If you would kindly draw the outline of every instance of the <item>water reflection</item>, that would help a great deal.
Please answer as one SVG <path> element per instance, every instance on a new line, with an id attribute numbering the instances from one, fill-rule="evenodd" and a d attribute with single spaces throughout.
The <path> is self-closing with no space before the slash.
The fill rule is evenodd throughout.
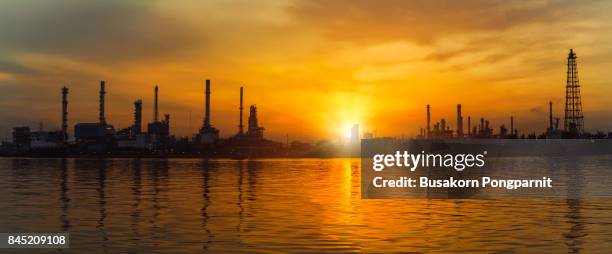
<path id="1" fill-rule="evenodd" d="M 566 198 L 567 212 L 566 218 L 569 225 L 569 231 L 562 235 L 567 239 L 566 242 L 568 249 L 568 253 L 579 253 L 582 251 L 583 239 L 588 235 L 587 230 L 582 213 L 582 202 L 580 199 L 584 185 L 584 169 L 580 166 L 584 163 L 577 158 L 573 159 L 567 160 L 565 170 L 567 182 L 566 184 L 567 188 L 567 200 Z"/>
<path id="2" fill-rule="evenodd" d="M 105 222 L 107 214 L 106 207 L 106 198 L 105 194 L 106 180 L 107 160 L 100 160 L 96 163 L 97 167 L 97 174 L 98 186 L 97 190 L 98 194 L 99 216 L 98 223 L 96 226 L 99 230 L 102 237 L 101 243 L 100 244 L 104 253 L 108 253 L 107 243 L 109 239 L 105 227 Z"/>
<path id="3" fill-rule="evenodd" d="M 202 160 L 201 177 L 202 175 L 202 208 L 200 209 L 201 215 L 201 226 L 204 231 L 205 239 L 203 244 L 202 249 L 208 251 L 209 246 L 212 242 L 213 235 L 211 230 L 208 226 L 209 221 L 210 217 L 208 211 L 211 202 L 210 193 L 210 182 L 211 178 L 210 174 L 211 168 L 214 168 L 214 164 L 210 161 L 205 159 L 206 160 Z"/>
<path id="4" fill-rule="evenodd" d="M 153 214 L 149 221 L 152 228 L 151 237 L 154 243 L 152 247 L 158 247 L 158 242 L 164 240 L 167 232 L 165 227 L 160 226 L 161 221 L 160 216 L 166 213 L 166 204 L 168 199 L 167 195 L 169 180 L 169 165 L 167 159 L 157 159 L 151 161 L 151 165 L 149 174 L 151 179 L 151 186 L 153 190 L 152 197 L 151 196 L 152 204 Z"/>
<path id="5" fill-rule="evenodd" d="M 262 169 L 263 167 L 263 162 L 254 160 L 248 160 L 247 163 L 248 185 L 247 193 L 248 195 L 248 201 L 253 205 L 256 201 L 256 189 L 258 177 L 258 171 Z M 249 214 L 250 216 L 253 214 Z"/>
<path id="6" fill-rule="evenodd" d="M 540 166 L 559 175 L 567 198 L 555 200 L 361 200 L 360 195 L 360 160 L 266 160 L 262 161 L 208 160 L 161 160 L 139 159 L 106 160 L 90 159 L 0 159 L 0 191 L 6 194 L 0 197 L 0 228 L 18 232 L 37 231 L 69 231 L 71 235 L 71 249 L 62 250 L 67 253 L 104 252 L 108 253 L 281 252 L 374 252 L 383 248 L 392 252 L 439 252 L 460 251 L 568 253 L 590 252 L 612 248 L 612 224 L 608 223 L 612 210 L 612 202 L 608 200 L 575 199 L 609 177 L 601 172 L 608 172 L 612 157 L 575 160 L 516 159 L 507 161 L 509 167 Z"/>
<path id="7" fill-rule="evenodd" d="M 237 204 L 238 210 L 238 222 L 236 227 L 236 231 L 239 237 L 241 235 L 240 234 L 243 230 L 243 225 L 244 215 L 245 209 L 243 204 L 244 200 L 243 186 L 244 170 L 244 162 L 243 160 L 239 160 L 235 162 L 238 169 L 237 186 L 237 193 L 238 191 L 236 206 Z"/>
<path id="8" fill-rule="evenodd" d="M 60 169 L 61 168 L 60 174 L 61 178 L 60 187 L 60 199 L 62 206 L 61 214 L 60 218 L 61 222 L 61 231 L 68 232 L 71 226 L 69 218 L 69 213 L 70 199 L 68 194 L 69 190 L 68 183 L 68 160 L 64 158 L 61 161 Z"/>
<path id="9" fill-rule="evenodd" d="M 132 212 L 130 213 L 131 221 L 131 228 L 132 234 L 131 239 L 133 240 L 132 243 L 137 243 L 140 239 L 140 233 L 139 226 L 141 222 L 141 217 L 142 211 L 141 206 L 142 200 L 141 196 L 142 196 L 142 159 L 133 159 L 133 165 L 132 188 L 131 186 L 133 200 L 132 205 Z"/>

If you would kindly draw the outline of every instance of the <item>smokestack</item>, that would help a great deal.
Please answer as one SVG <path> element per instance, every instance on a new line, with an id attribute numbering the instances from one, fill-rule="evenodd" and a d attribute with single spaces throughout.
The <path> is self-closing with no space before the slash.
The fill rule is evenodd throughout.
<path id="1" fill-rule="evenodd" d="M 549 101 L 549 130 L 552 131 L 553 131 L 553 120 L 552 105 L 552 101 Z"/>
<path id="2" fill-rule="evenodd" d="M 468 130 L 468 136 L 471 136 L 472 135 L 471 122 L 471 116 L 468 116 L 467 128 Z"/>
<path id="3" fill-rule="evenodd" d="M 457 104 L 457 137 L 461 138 L 462 136 L 463 138 L 463 120 L 461 110 L 461 104 Z"/>
<path id="4" fill-rule="evenodd" d="M 158 102 L 158 87 L 159 86 L 155 85 L 154 94 L 154 122 L 158 122 L 159 120 Z"/>
<path id="5" fill-rule="evenodd" d="M 431 105 L 427 104 L 426 109 L 427 114 L 426 131 L 427 138 L 431 137 L 430 136 L 430 130 L 431 132 L 430 125 L 430 106 Z"/>
<path id="6" fill-rule="evenodd" d="M 100 124 L 106 124 L 105 115 L 105 82 L 103 79 L 100 84 L 99 101 L 99 120 Z"/>
<path id="7" fill-rule="evenodd" d="M 510 126 L 511 130 L 510 131 L 511 135 L 514 135 L 515 133 L 514 127 L 514 123 L 513 116 L 511 116 L 510 121 Z"/>
<path id="8" fill-rule="evenodd" d="M 243 133 L 243 87 L 240 87 L 240 102 L 239 109 L 240 113 L 239 124 L 239 135 L 243 135 L 244 131 Z"/>
<path id="9" fill-rule="evenodd" d="M 205 101 L 205 110 L 204 127 L 208 128 L 209 126 L 210 128 L 210 80 L 207 79 L 206 82 Z"/>
<path id="10" fill-rule="evenodd" d="M 62 141 L 67 141 L 68 137 L 67 129 L 68 129 L 67 119 L 68 115 L 67 108 L 68 104 L 67 97 L 69 90 L 67 87 L 63 87 L 62 90 L 62 122 L 61 126 L 62 132 Z"/>
<path id="11" fill-rule="evenodd" d="M 142 131 L 142 100 L 138 100 L 134 102 L 135 109 L 134 114 L 134 130 L 136 134 L 140 134 Z"/>

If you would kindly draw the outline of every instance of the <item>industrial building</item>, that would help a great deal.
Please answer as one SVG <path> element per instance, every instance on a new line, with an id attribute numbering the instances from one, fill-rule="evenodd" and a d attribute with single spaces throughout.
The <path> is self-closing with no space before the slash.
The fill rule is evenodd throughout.
<path id="1" fill-rule="evenodd" d="M 565 97 L 564 124 L 563 129 L 559 128 L 560 117 L 553 117 L 553 102 L 549 101 L 548 127 L 543 134 L 537 135 L 534 133 L 527 136 L 529 138 L 546 138 L 550 139 L 569 138 L 592 138 L 596 136 L 584 132 L 584 121 L 577 70 L 576 54 L 571 48 L 567 58 L 567 80 L 565 86 Z M 519 137 L 518 132 L 514 125 L 514 117 L 510 116 L 510 130 L 503 124 L 499 126 L 499 131 L 495 133 L 489 120 L 484 118 L 480 118 L 476 126 L 472 126 L 471 119 L 468 115 L 467 128 L 467 134 L 463 134 L 463 125 L 462 106 L 458 103 L 457 110 L 456 131 L 452 130 L 443 117 L 439 122 L 433 124 L 433 130 L 431 127 L 431 109 L 430 105 L 426 105 L 426 129 L 421 128 L 418 138 L 437 139 L 460 138 L 494 138 L 511 139 Z M 599 136 L 605 136 L 605 134 L 599 134 Z"/>
<path id="2" fill-rule="evenodd" d="M 62 97 L 61 128 L 62 129 L 53 131 L 44 131 L 42 127 L 42 121 L 41 126 L 38 131 L 31 131 L 29 127 L 26 126 L 18 127 L 13 128 L 13 143 L 17 149 L 24 150 L 41 150 L 60 149 L 66 147 L 68 140 L 67 126 L 68 116 L 67 106 L 68 104 L 67 98 L 69 90 L 65 86 L 61 90 Z"/>
<path id="3" fill-rule="evenodd" d="M 219 130 L 213 127 L 211 123 L 210 102 L 211 89 L 210 84 L 210 80 L 207 79 L 205 85 L 205 112 L 203 125 L 200 129 L 199 133 L 196 136 L 196 141 L 201 145 L 211 146 L 217 144 L 219 139 Z"/>
<path id="4" fill-rule="evenodd" d="M 106 93 L 104 80 L 100 81 L 99 102 L 99 110 L 98 115 L 99 121 L 92 123 L 77 123 L 74 128 L 74 134 L 76 142 L 79 146 L 79 149 L 83 151 L 102 152 L 106 152 L 111 150 L 115 147 L 116 135 L 114 127 L 108 124 L 105 117 L 105 97 Z"/>
<path id="5" fill-rule="evenodd" d="M 142 132 L 142 100 L 139 99 L 134 102 L 134 124 L 126 128 L 122 129 L 117 132 L 118 139 L 117 142 L 117 146 L 120 148 L 145 149 L 150 148 L 147 135 Z"/>
<path id="6" fill-rule="evenodd" d="M 103 79 L 100 83 L 99 95 L 98 122 L 75 123 L 74 128 L 74 142 L 68 136 L 68 100 L 69 88 L 61 87 L 61 125 L 59 130 L 45 131 L 41 128 L 37 131 L 32 131 L 27 125 L 13 128 L 12 142 L 4 142 L 0 148 L 0 154 L 21 155 L 34 155 L 57 154 L 67 155 L 96 154 L 151 156 L 220 156 L 240 158 L 246 157 L 287 155 L 294 147 L 302 147 L 297 149 L 303 154 L 306 146 L 294 141 L 298 146 L 290 146 L 288 138 L 286 144 L 266 139 L 257 106 L 250 102 L 246 127 L 243 120 L 245 91 L 244 87 L 240 87 L 239 94 L 237 134 L 221 139 L 219 130 L 213 126 L 211 118 L 211 82 L 208 78 L 205 83 L 204 119 L 201 128 L 191 138 L 187 137 L 176 138 L 171 134 L 170 115 L 165 113 L 162 119 L 159 112 L 159 86 L 154 86 L 153 113 L 152 120 L 143 131 L 143 102 L 140 98 L 133 102 L 133 123 L 127 127 L 117 130 L 107 120 L 105 113 L 106 84 Z M 425 128 L 420 128 L 419 139 L 496 139 L 539 138 L 553 139 L 564 138 L 610 138 L 610 134 L 589 134 L 585 129 L 577 72 L 576 54 L 571 48 L 567 58 L 567 81 L 565 85 L 565 102 L 563 126 L 560 126 L 561 117 L 554 117 L 552 101 L 548 103 L 547 129 L 540 136 L 533 133 L 520 135 L 513 116 L 509 116 L 509 126 L 503 123 L 495 127 L 489 119 L 469 116 L 464 117 L 465 109 L 462 104 L 456 104 L 456 126 L 444 118 L 432 123 L 432 105 L 426 105 L 426 119 Z M 359 125 L 351 127 L 351 140 L 354 145 L 359 141 Z M 364 138 L 373 138 L 372 134 L 364 134 Z"/>
<path id="7" fill-rule="evenodd" d="M 249 107 L 249 113 L 246 132 L 244 131 L 243 118 L 244 88 L 240 86 L 239 113 L 239 121 L 237 134 L 229 138 L 222 144 L 221 149 L 222 152 L 236 158 L 259 156 L 273 156 L 276 154 L 284 154 L 280 151 L 285 147 L 282 143 L 269 140 L 264 138 L 264 127 L 260 125 L 257 106 L 254 104 Z"/>
<path id="8" fill-rule="evenodd" d="M 154 104 L 153 121 L 147 125 L 147 130 L 148 140 L 154 150 L 165 150 L 169 146 L 170 140 L 170 114 L 164 114 L 164 119 L 162 120 L 159 119 L 159 89 L 157 84 L 154 89 Z M 136 116 L 139 115 L 135 113 L 135 122 L 137 121 Z M 137 123 L 133 124 L 136 125 Z"/>

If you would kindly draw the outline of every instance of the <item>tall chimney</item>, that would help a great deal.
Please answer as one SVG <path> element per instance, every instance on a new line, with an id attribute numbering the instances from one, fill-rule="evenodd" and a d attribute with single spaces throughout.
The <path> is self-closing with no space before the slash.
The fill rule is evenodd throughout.
<path id="1" fill-rule="evenodd" d="M 244 132 L 243 127 L 243 87 L 240 87 L 240 104 L 239 109 L 240 113 L 239 124 L 239 135 L 243 135 Z"/>
<path id="2" fill-rule="evenodd" d="M 61 125 L 62 137 L 62 141 L 66 142 L 68 138 L 68 134 L 67 132 L 68 126 L 67 121 L 68 113 L 67 109 L 68 105 L 67 97 L 69 90 L 67 87 L 63 87 L 62 90 L 62 121 Z"/>
<path id="3" fill-rule="evenodd" d="M 210 80 L 207 79 L 206 82 L 205 101 L 205 110 L 204 127 L 206 128 L 210 127 Z"/>
<path id="4" fill-rule="evenodd" d="M 103 79 L 100 84 L 99 101 L 99 120 L 100 124 L 106 124 L 105 115 L 105 82 Z"/>
<path id="5" fill-rule="evenodd" d="M 155 85 L 154 94 L 154 122 L 158 122 L 159 120 L 158 102 L 158 87 L 159 86 Z"/>
<path id="6" fill-rule="evenodd" d="M 136 134 L 140 134 L 142 131 L 142 100 L 138 100 L 134 102 L 135 109 L 134 114 L 134 131 Z"/>
<path id="7" fill-rule="evenodd" d="M 468 130 L 468 136 L 471 136 L 472 135 L 471 122 L 471 116 L 468 116 L 467 128 Z"/>
<path id="8" fill-rule="evenodd" d="M 461 138 L 462 136 L 463 138 L 463 121 L 461 109 L 461 104 L 457 104 L 457 137 Z"/>
<path id="9" fill-rule="evenodd" d="M 510 131 L 511 135 L 515 136 L 513 135 L 515 135 L 514 124 L 513 116 L 511 116 L 510 121 L 510 129 L 511 129 Z"/>
<path id="10" fill-rule="evenodd" d="M 549 101 L 549 130 L 551 131 L 555 130 L 553 128 L 553 120 L 552 105 L 552 101 Z"/>
<path id="11" fill-rule="evenodd" d="M 426 109 L 427 116 L 426 131 L 426 135 L 428 139 L 430 136 L 430 130 L 431 132 L 430 125 L 430 106 L 431 105 L 427 104 Z"/>

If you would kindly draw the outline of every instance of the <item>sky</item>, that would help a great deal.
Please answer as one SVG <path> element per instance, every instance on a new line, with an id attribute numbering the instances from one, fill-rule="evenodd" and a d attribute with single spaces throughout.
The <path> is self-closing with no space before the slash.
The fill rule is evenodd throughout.
<path id="1" fill-rule="evenodd" d="M 612 75 L 612 23 L 609 18 L 612 1 L 439 1 L 293 0 L 286 1 L 216 0 L 139 1 L 121 0 L 87 1 L 65 0 L 50 1 L 28 0 L 0 1 L 0 135 L 10 139 L 11 127 L 22 125 L 38 128 L 39 122 L 48 130 L 59 129 L 62 85 L 69 87 L 69 124 L 97 121 L 99 80 L 107 81 L 106 120 L 118 129 L 131 125 L 134 100 L 143 99 L 144 122 L 152 120 L 153 88 L 158 83 L 160 91 L 160 111 L 171 115 L 171 131 L 179 136 L 192 135 L 203 123 L 205 79 L 212 82 L 212 123 L 224 138 L 237 133 L 239 86 L 245 86 L 245 106 L 257 104 L 259 120 L 267 137 L 284 141 L 285 137 L 307 141 L 335 139 L 345 134 L 353 124 L 359 124 L 362 132 L 374 132 L 378 136 L 409 136 L 417 134 L 425 124 L 425 104 L 431 104 L 433 121 L 445 118 L 454 126 L 456 105 L 461 102 L 464 116 L 489 118 L 493 126 L 508 125 L 511 114 L 520 132 L 542 132 L 547 126 L 547 101 L 554 102 L 554 115 L 562 118 L 567 56 L 570 47 L 577 53 L 586 130 L 612 130 Z"/>

